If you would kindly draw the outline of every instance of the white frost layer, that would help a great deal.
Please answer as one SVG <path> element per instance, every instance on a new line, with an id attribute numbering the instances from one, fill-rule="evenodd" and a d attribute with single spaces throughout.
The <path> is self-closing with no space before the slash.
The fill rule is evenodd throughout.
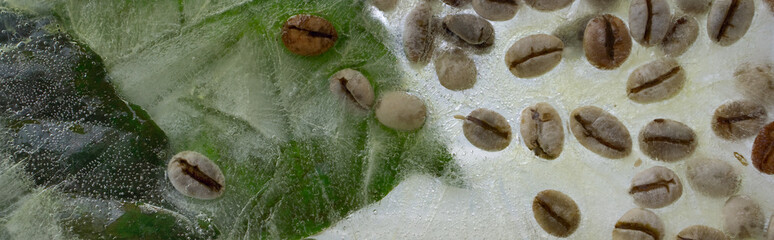
<path id="1" fill-rule="evenodd" d="M 425 66 L 412 66 L 401 57 L 408 89 L 426 99 L 430 114 L 427 124 L 439 126 L 464 173 L 470 188 L 462 189 L 447 186 L 429 177 L 415 176 L 403 182 L 381 201 L 352 214 L 316 238 L 325 239 L 554 239 L 539 227 L 532 214 L 531 206 L 533 198 L 538 192 L 547 189 L 555 189 L 570 195 L 580 207 L 582 218 L 580 226 L 570 239 L 608 239 L 618 217 L 636 206 L 627 193 L 631 178 L 638 172 L 656 165 L 665 166 L 675 171 L 680 177 L 684 186 L 683 197 L 669 206 L 654 210 L 665 222 L 667 239 L 671 239 L 686 226 L 701 224 L 722 229 L 721 210 L 726 198 L 710 198 L 697 193 L 689 185 L 685 177 L 686 161 L 667 163 L 654 161 L 640 151 L 636 139 L 641 128 L 655 118 L 670 118 L 684 123 L 693 128 L 698 137 L 698 147 L 693 157 L 716 157 L 733 165 L 743 176 L 740 193 L 749 195 L 760 203 L 767 217 L 774 211 L 774 176 L 759 173 L 752 165 L 743 166 L 732 155 L 737 151 L 749 160 L 753 137 L 735 143 L 716 138 L 710 127 L 711 116 L 716 108 L 724 102 L 742 97 L 734 88 L 733 72 L 741 63 L 774 60 L 772 44 L 774 19 L 763 1 L 756 1 L 756 13 L 751 28 L 741 40 L 726 48 L 711 43 L 706 32 L 706 14 L 697 17 L 700 27 L 699 38 L 687 52 L 677 59 L 687 72 L 688 82 L 678 95 L 665 101 L 642 105 L 626 98 L 626 79 L 635 68 L 661 55 L 656 48 L 645 48 L 634 42 L 631 55 L 621 67 L 612 71 L 597 70 L 589 64 L 583 56 L 570 56 L 566 53 L 562 62 L 552 71 L 535 79 L 521 79 L 511 75 L 504 62 L 505 50 L 518 39 L 536 33 L 550 33 L 563 23 L 595 11 L 582 0 L 577 0 L 569 7 L 553 12 L 538 12 L 523 4 L 514 19 L 503 22 L 492 22 L 496 30 L 496 40 L 489 53 L 471 54 L 479 70 L 478 81 L 473 89 L 457 92 L 443 88 L 436 77 L 432 63 Z M 588 105 L 599 106 L 617 116 L 628 128 L 634 141 L 632 154 L 624 159 L 606 159 L 582 147 L 569 131 L 565 131 L 565 147 L 560 157 L 550 162 L 537 158 L 524 145 L 518 132 L 520 113 L 524 108 L 542 100 L 557 108 L 566 128 L 569 112 L 578 107 Z M 479 107 L 490 108 L 504 115 L 514 130 L 514 141 L 502 152 L 490 153 L 475 148 L 464 138 L 460 121 L 453 118 L 455 114 L 466 114 Z M 401 41 L 403 18 L 418 1 L 402 0 L 396 10 L 384 13 L 373 8 L 374 16 L 382 19 L 393 34 L 390 48 L 399 56 L 403 56 Z M 438 17 L 457 12 L 476 14 L 469 5 L 461 10 L 438 4 Z M 628 0 L 607 11 L 628 22 Z M 643 160 L 640 167 L 633 166 L 637 158 Z M 441 38 L 436 43 L 440 46 L 447 46 Z M 678 11 L 671 2 L 673 12 Z"/>

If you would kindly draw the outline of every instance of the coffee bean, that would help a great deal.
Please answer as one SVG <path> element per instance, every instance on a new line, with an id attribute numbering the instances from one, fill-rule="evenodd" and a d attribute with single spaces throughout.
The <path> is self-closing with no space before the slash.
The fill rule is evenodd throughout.
<path id="1" fill-rule="evenodd" d="M 639 43 L 644 46 L 652 46 L 660 43 L 668 31 L 671 24 L 671 15 L 669 6 L 666 0 L 632 0 L 630 4 L 629 13 L 629 25 L 631 32 L 631 36 Z"/>
<path id="2" fill-rule="evenodd" d="M 424 124 L 426 116 L 426 107 L 423 101 L 417 97 L 404 92 L 389 92 L 382 95 L 376 106 L 375 115 L 379 122 L 390 128 L 401 131 L 413 131 L 421 128 Z"/>
<path id="3" fill-rule="evenodd" d="M 683 11 L 687 13 L 696 14 L 700 14 L 706 12 L 709 8 L 711 4 L 712 0 L 675 0 L 677 7 Z"/>
<path id="4" fill-rule="evenodd" d="M 510 19 L 514 17 L 519 8 L 518 0 L 472 0 L 472 5 L 475 12 L 480 16 L 486 19 L 494 21 L 505 21 Z"/>
<path id="5" fill-rule="evenodd" d="M 296 54 L 304 56 L 314 56 L 319 55 L 329 50 L 334 45 L 338 38 L 336 30 L 332 24 L 327 20 L 321 17 L 303 14 L 292 16 L 283 26 L 281 39 L 284 45 L 288 50 Z"/>
<path id="6" fill-rule="evenodd" d="M 646 155 L 657 160 L 671 162 L 679 160 L 689 156 L 694 152 L 697 144 L 696 136 L 693 130 L 685 124 L 677 121 L 666 119 L 655 119 L 645 126 L 641 131 L 639 135 L 639 145 L 642 152 Z"/>
<path id="7" fill-rule="evenodd" d="M 563 238 L 569 236 L 578 228 L 581 218 L 579 208 L 573 199 L 561 192 L 554 190 L 545 190 L 538 193 L 534 199 L 532 204 L 532 208 L 534 216 L 539 225 L 548 233 L 554 236 Z"/>
<path id="8" fill-rule="evenodd" d="M 442 22 L 442 28 L 458 42 L 464 43 L 478 47 L 486 47 L 491 46 L 494 42 L 494 28 L 488 21 L 478 16 L 470 14 L 455 14 L 451 15 L 447 15 Z"/>
<path id="9" fill-rule="evenodd" d="M 716 135 L 724 139 L 731 140 L 737 140 L 746 138 L 755 135 L 763 126 L 766 122 L 767 117 L 767 113 L 763 105 L 757 102 L 748 100 L 738 100 L 723 104 L 717 108 L 713 116 L 712 124 L 712 128 Z"/>
<path id="10" fill-rule="evenodd" d="M 600 69 L 614 69 L 620 66 L 628 57 L 631 51 L 632 43 L 628 29 L 621 19 L 610 14 L 606 14 L 594 18 L 589 21 L 585 29 L 583 44 L 586 57 L 589 62 L 594 66 Z"/>
<path id="11" fill-rule="evenodd" d="M 680 16 L 675 16 L 672 21 L 671 26 L 660 46 L 660 49 L 666 54 L 675 57 L 682 54 L 694 43 L 698 36 L 699 27 L 696 18 L 685 15 Z"/>
<path id="12" fill-rule="evenodd" d="M 712 4 L 707 20 L 707 31 L 709 36 L 712 41 L 717 43 L 722 46 L 727 46 L 732 44 L 739 40 L 746 33 L 750 26 L 754 15 L 755 9 L 753 0 L 715 0 Z"/>
<path id="13" fill-rule="evenodd" d="M 664 234 L 664 225 L 661 219 L 654 213 L 649 210 L 641 208 L 636 208 L 628 211 L 616 222 L 615 227 L 612 233 L 612 240 L 659 240 L 663 238 Z"/>
<path id="14" fill-rule="evenodd" d="M 460 49 L 455 49 L 447 51 L 443 51 L 435 60 L 434 64 L 436 73 L 441 84 L 443 86 L 448 89 L 457 91 L 472 88 L 477 80 L 477 71 L 475 63 Z"/>
<path id="15" fill-rule="evenodd" d="M 736 86 L 746 97 L 755 101 L 764 102 L 768 104 L 774 103 L 774 73 L 772 64 L 768 63 L 746 63 L 739 66 L 734 74 L 736 81 Z"/>
<path id="16" fill-rule="evenodd" d="M 167 175 L 174 188 L 182 194 L 193 198 L 209 200 L 217 198 L 221 196 L 225 190 L 225 178 L 219 167 L 207 157 L 197 152 L 189 151 L 183 151 L 172 157 L 167 167 Z"/>
<path id="17" fill-rule="evenodd" d="M 729 238 L 721 231 L 717 229 L 710 227 L 702 225 L 695 225 L 685 228 L 677 234 L 677 240 L 728 240 Z"/>
<path id="18" fill-rule="evenodd" d="M 351 69 L 342 69 L 329 78 L 329 88 L 332 93 L 342 99 L 343 99 L 353 106 L 366 110 L 370 109 L 374 100 L 374 90 L 366 77 L 358 71 Z"/>
<path id="19" fill-rule="evenodd" d="M 406 18 L 403 34 L 403 39 L 404 51 L 409 61 L 413 63 L 426 63 L 430 58 L 434 49 L 433 16 L 431 6 L 429 3 L 423 2 L 410 11 Z"/>
<path id="20" fill-rule="evenodd" d="M 372 0 L 372 4 L 378 9 L 382 11 L 388 11 L 392 10 L 397 6 L 398 0 Z"/>
<path id="21" fill-rule="evenodd" d="M 465 120 L 463 126 L 463 133 L 470 143 L 483 150 L 490 151 L 499 151 L 505 149 L 509 144 L 511 140 L 511 128 L 506 119 L 498 113 L 488 109 L 480 108 L 471 112 L 467 117 L 458 115 L 454 118 Z"/>
<path id="22" fill-rule="evenodd" d="M 616 159 L 628 156 L 632 148 L 632 141 L 629 133 L 625 126 L 614 116 L 608 113 L 600 108 L 591 106 L 586 106 L 575 109 L 570 115 L 570 127 L 573 134 L 580 143 L 586 148 L 604 157 Z"/>
<path id="23" fill-rule="evenodd" d="M 712 197 L 727 197 L 737 192 L 741 181 L 741 178 L 731 165 L 723 161 L 711 158 L 697 158 L 688 161 L 686 172 L 686 176 L 693 189 L 705 195 Z"/>
<path id="24" fill-rule="evenodd" d="M 564 131 L 561 120 L 557 111 L 549 104 L 541 102 L 533 106 L 528 107 L 522 111 L 521 118 L 520 131 L 525 144 L 529 149 L 533 151 L 536 156 L 546 159 L 554 159 L 559 156 L 563 149 Z"/>
<path id="25" fill-rule="evenodd" d="M 678 199 L 682 194 L 682 183 L 676 174 L 671 170 L 665 167 L 655 166 L 638 173 L 633 177 L 630 188 L 628 193 L 633 197 L 635 204 L 641 207 L 650 208 L 660 208 L 669 205 Z"/>
<path id="26" fill-rule="evenodd" d="M 470 3 L 472 1 L 470 0 L 441 0 L 446 4 L 455 7 L 461 7 L 466 5 Z"/>
<path id="27" fill-rule="evenodd" d="M 760 172 L 768 174 L 774 174 L 774 122 L 771 122 L 763 127 L 754 140 L 752 152 L 751 156 L 753 164 Z"/>
<path id="28" fill-rule="evenodd" d="M 726 202 L 722 210 L 723 220 L 723 228 L 726 234 L 727 234 L 733 238 L 754 238 L 762 236 L 764 228 L 765 217 L 758 203 L 753 200 L 749 197 L 745 195 L 737 195 L 729 198 Z"/>
<path id="29" fill-rule="evenodd" d="M 524 1 L 534 9 L 541 11 L 554 11 L 563 8 L 567 7 L 574 0 L 526 0 Z"/>
<path id="30" fill-rule="evenodd" d="M 529 78 L 539 76 L 551 70 L 558 65 L 562 58 L 562 52 L 564 45 L 560 39 L 554 36 L 545 34 L 538 34 L 528 36 L 517 41 L 506 51 L 505 61 L 511 73 L 520 78 Z"/>
<path id="31" fill-rule="evenodd" d="M 628 98 L 636 102 L 643 103 L 649 103 L 664 100 L 675 96 L 682 88 L 686 80 L 685 73 L 680 65 L 674 59 L 668 58 L 662 58 L 648 63 L 637 68 L 630 75 L 627 84 L 627 94 Z"/>

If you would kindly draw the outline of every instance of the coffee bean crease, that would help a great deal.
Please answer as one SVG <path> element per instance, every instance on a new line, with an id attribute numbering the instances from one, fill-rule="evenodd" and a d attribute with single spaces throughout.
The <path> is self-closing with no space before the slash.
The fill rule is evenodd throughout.
<path id="1" fill-rule="evenodd" d="M 671 179 L 667 180 L 662 180 L 646 184 L 639 185 L 635 186 L 632 187 L 629 193 L 630 194 L 638 193 L 641 192 L 645 192 L 653 190 L 660 188 L 665 188 L 667 192 L 670 192 L 670 189 L 669 184 L 676 184 L 675 179 Z"/>
<path id="2" fill-rule="evenodd" d="M 607 55 L 611 60 L 614 59 L 615 51 L 615 42 L 616 38 L 614 32 L 611 21 L 607 15 L 606 14 L 603 18 L 605 22 L 605 47 Z"/>
<path id="3" fill-rule="evenodd" d="M 673 68 L 668 72 L 656 78 L 641 85 L 631 89 L 628 93 L 638 93 L 649 88 L 656 86 L 671 78 L 679 73 L 682 69 L 680 66 L 677 66 Z"/>
<path id="4" fill-rule="evenodd" d="M 626 149 L 626 147 L 617 145 L 608 141 L 600 136 L 595 135 L 593 130 L 588 127 L 591 123 L 582 118 L 579 114 L 573 117 L 579 123 L 580 123 L 584 130 L 584 135 L 594 138 L 596 141 L 605 146 L 612 149 L 620 152 L 624 152 Z"/>
<path id="5" fill-rule="evenodd" d="M 198 166 L 194 166 L 189 163 L 186 159 L 179 159 L 178 164 L 181 168 L 182 172 L 197 181 L 211 190 L 216 192 L 221 190 L 222 186 L 217 181 L 200 170 Z"/>
<path id="6" fill-rule="evenodd" d="M 651 0 L 646 0 L 645 3 L 646 3 L 647 11 L 647 17 L 644 35 L 643 39 L 645 43 L 650 41 L 651 30 L 652 26 L 652 16 L 653 18 L 652 9 L 652 5 Z"/>
<path id="7" fill-rule="evenodd" d="M 717 36 L 715 37 L 717 41 L 720 41 L 723 36 L 724 36 L 727 29 L 732 26 L 731 22 L 734 18 L 734 16 L 738 8 L 739 2 L 741 0 L 732 0 L 732 2 L 728 9 L 722 25 L 721 25 L 719 30 Z"/>
<path id="8" fill-rule="evenodd" d="M 303 32 L 312 37 L 323 38 L 331 39 L 336 38 L 336 37 L 330 34 L 325 33 L 308 29 L 305 29 L 298 26 L 289 26 L 288 29 L 293 30 L 295 30 Z"/>
<path id="9" fill-rule="evenodd" d="M 560 52 L 564 49 L 562 48 L 548 48 L 540 51 L 534 52 L 535 51 L 532 52 L 528 55 L 523 58 L 519 59 L 516 60 L 511 63 L 509 67 L 513 68 L 517 67 L 517 65 L 521 64 L 533 58 L 541 56 L 550 54 L 556 52 Z"/>
<path id="10" fill-rule="evenodd" d="M 486 130 L 491 132 L 500 137 L 504 138 L 508 138 L 509 132 L 504 132 L 493 126 L 485 121 L 482 120 L 471 116 L 467 116 L 465 119 L 485 129 Z"/>
<path id="11" fill-rule="evenodd" d="M 680 139 L 663 136 L 651 136 L 653 137 L 648 137 L 644 138 L 645 143 L 646 142 L 665 142 L 675 144 L 684 145 L 688 145 L 692 144 L 693 140 L 692 138 L 690 139 Z"/>
<path id="12" fill-rule="evenodd" d="M 542 198 L 538 197 L 539 198 L 536 198 L 538 204 L 551 218 L 555 220 L 566 229 L 568 229 L 572 227 L 571 223 L 570 223 L 551 208 Z"/>
<path id="13" fill-rule="evenodd" d="M 617 229 L 630 230 L 639 231 L 644 233 L 652 237 L 652 239 L 660 239 L 659 236 L 658 230 L 657 230 L 648 224 L 629 222 L 622 222 L 620 221 L 616 223 L 615 228 Z"/>

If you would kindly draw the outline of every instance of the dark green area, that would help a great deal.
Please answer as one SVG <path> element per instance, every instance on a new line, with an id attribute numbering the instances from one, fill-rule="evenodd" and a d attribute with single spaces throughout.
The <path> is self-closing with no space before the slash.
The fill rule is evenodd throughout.
<path id="1" fill-rule="evenodd" d="M 22 163 L 37 185 L 55 187 L 73 196 L 88 196 L 103 202 L 134 201 L 162 202 L 160 189 L 167 153 L 167 137 L 144 110 L 119 98 L 108 79 L 100 58 L 88 48 L 72 41 L 63 33 L 48 30 L 48 26 L 55 23 L 49 18 L 35 18 L 0 8 L 0 44 L 4 48 L 0 54 L 0 127 L 0 139 L 9 139 L 0 149 L 12 156 L 11 161 Z M 87 239 L 204 239 L 216 233 L 208 227 L 186 226 L 185 217 L 164 212 L 144 212 L 131 203 L 126 203 L 122 213 L 115 221 L 109 222 L 104 218 L 94 217 L 100 213 L 119 210 L 109 208 L 110 204 L 84 206 L 78 211 L 65 207 L 59 218 L 70 234 Z M 6 230 L 0 224 L 0 232 Z"/>
<path id="2" fill-rule="evenodd" d="M 135 200 L 145 199 L 149 200 L 159 193 L 156 187 L 163 173 L 164 157 L 167 145 L 167 137 L 141 108 L 127 103 L 119 98 L 107 78 L 99 57 L 87 48 L 71 41 L 63 33 L 47 31 L 45 27 L 53 21 L 48 18 L 30 18 L 8 11 L 1 11 L 0 16 L 0 27 L 6 35 L 0 43 L 6 48 L 0 57 L 0 121 L 10 128 L 0 131 L 11 139 L 6 149 L 16 161 L 25 162 L 27 171 L 31 173 L 36 183 L 40 185 L 56 185 L 66 181 L 61 187 L 67 192 L 114 199 Z"/>

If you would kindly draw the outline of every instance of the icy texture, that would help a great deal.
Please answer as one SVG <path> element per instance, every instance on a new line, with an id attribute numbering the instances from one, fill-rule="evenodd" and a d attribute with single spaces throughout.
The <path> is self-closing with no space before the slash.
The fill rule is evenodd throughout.
<path id="1" fill-rule="evenodd" d="M 419 174 L 452 180 L 454 173 L 451 157 L 430 121 L 420 130 L 413 132 L 396 132 L 380 124 L 372 115 L 355 114 L 328 91 L 328 77 L 340 69 L 352 68 L 361 72 L 372 82 L 377 98 L 385 91 L 406 90 L 396 65 L 397 60 L 380 41 L 385 38 L 383 27 L 368 14 L 363 1 L 290 1 L 279 0 L 219 5 L 208 1 L 202 6 L 189 5 L 185 0 L 175 7 L 167 1 L 148 2 L 126 1 L 64 1 L 52 3 L 48 10 L 63 21 L 63 27 L 89 46 L 105 60 L 111 81 L 120 95 L 128 101 L 143 107 L 169 138 L 170 153 L 186 150 L 201 152 L 218 164 L 226 175 L 227 190 L 218 200 L 204 201 L 184 197 L 168 184 L 162 184 L 164 202 L 184 212 L 199 212 L 211 218 L 220 238 L 297 238 L 316 233 L 354 211 L 382 198 L 406 176 Z M 341 36 L 333 48 L 321 56 L 309 58 L 293 55 L 284 48 L 279 40 L 280 26 L 288 17 L 301 13 L 315 14 L 331 21 Z M 164 179 L 149 173 L 148 178 L 159 181 Z M 24 9 L 39 9 L 43 7 L 27 6 Z"/>
<path id="2" fill-rule="evenodd" d="M 70 41 L 62 34 L 58 32 L 48 18 L 30 19 L 2 10 L 0 14 L 0 23 L 4 29 L 0 43 L 4 48 L 0 55 L 0 119 L 5 127 L 0 129 L 8 148 L 0 149 L 10 154 L 15 162 L 23 162 L 36 184 L 46 186 L 57 186 L 68 192 L 111 198 L 132 199 L 148 199 L 159 194 L 157 186 L 163 170 L 166 141 L 164 134 L 138 106 L 129 104 L 118 98 L 106 77 L 106 73 L 99 58 L 87 48 Z"/>
<path id="3" fill-rule="evenodd" d="M 32 18 L 4 9 L 0 9 L 0 45 L 0 143 L 0 216 L 0 239 L 147 238 L 149 228 L 162 227 L 166 229 L 157 236 L 163 239 L 186 237 L 194 239 L 214 235 L 213 229 L 206 225 L 192 223 L 193 212 L 186 216 L 161 208 L 140 211 L 130 207 L 145 202 L 162 203 L 160 188 L 162 182 L 167 138 L 140 107 L 128 103 L 119 98 L 109 83 L 101 61 L 91 50 L 75 42 L 59 31 L 55 20 L 46 17 Z M 111 217 L 101 217 L 105 213 L 112 213 Z"/>
<path id="4" fill-rule="evenodd" d="M 626 79 L 634 69 L 663 55 L 655 48 L 645 48 L 635 43 L 630 57 L 619 69 L 612 71 L 597 70 L 585 59 L 578 44 L 566 45 L 562 62 L 548 74 L 532 79 L 515 78 L 504 63 L 506 50 L 517 40 L 532 34 L 553 32 L 561 26 L 595 13 L 611 13 L 623 19 L 628 17 L 628 1 L 610 1 L 607 9 L 594 8 L 591 3 L 599 0 L 581 0 L 555 12 L 545 13 L 522 7 L 512 20 L 493 23 L 497 37 L 490 51 L 479 53 L 469 51 L 479 70 L 478 81 L 472 89 L 456 92 L 445 89 L 436 78 L 433 64 L 419 67 L 401 59 L 401 66 L 411 89 L 422 89 L 421 95 L 436 108 L 427 117 L 440 119 L 441 137 L 454 140 L 449 147 L 460 165 L 469 188 L 461 189 L 442 185 L 433 179 L 418 177 L 404 181 L 380 202 L 355 213 L 320 235 L 319 239 L 554 239 L 540 228 L 532 216 L 531 201 L 537 193 L 546 189 L 561 190 L 576 201 L 582 214 L 581 226 L 567 239 L 609 239 L 616 220 L 636 205 L 627 193 L 631 179 L 636 173 L 653 166 L 667 166 L 685 180 L 686 163 L 665 163 L 652 160 L 645 156 L 636 144 L 628 157 L 616 160 L 606 159 L 584 148 L 566 130 L 565 149 L 557 159 L 546 161 L 533 155 L 518 133 L 509 147 L 500 152 L 490 153 L 476 149 L 465 139 L 462 129 L 463 122 L 452 117 L 457 114 L 465 114 L 477 108 L 485 107 L 500 112 L 517 129 L 522 109 L 539 102 L 547 102 L 554 106 L 565 123 L 571 110 L 581 106 L 592 105 L 608 110 L 624 123 L 635 138 L 644 125 L 656 118 L 672 118 L 686 123 L 696 131 L 698 144 L 694 157 L 715 157 L 733 166 L 742 176 L 740 194 L 747 194 L 759 202 L 767 215 L 774 211 L 774 191 L 769 191 L 774 185 L 774 176 L 759 173 L 752 165 L 743 166 L 734 156 L 734 152 L 744 155 L 749 163 L 752 140 L 728 141 L 718 138 L 711 130 L 712 115 L 716 108 L 726 102 L 743 98 L 742 93 L 735 90 L 733 74 L 737 67 L 748 62 L 774 61 L 771 38 L 774 34 L 774 17 L 762 1 L 756 1 L 756 14 L 749 32 L 734 45 L 725 48 L 712 43 L 706 35 L 706 28 L 700 26 L 699 38 L 684 54 L 676 58 L 685 69 L 687 78 L 685 88 L 673 98 L 656 104 L 639 104 L 626 98 Z M 703 196 L 688 186 L 679 200 L 667 207 L 653 211 L 665 221 L 666 238 L 672 238 L 685 227 L 700 224 L 722 229 L 721 209 L 727 198 L 714 198 Z M 406 0 L 399 3 L 395 10 L 383 13 L 374 9 L 373 14 L 381 18 L 393 36 L 385 42 L 395 52 L 403 51 L 399 39 L 404 17 L 420 1 Z M 439 3 L 436 7 L 439 18 L 449 14 L 476 13 L 469 7 L 461 9 L 448 7 Z M 439 39 L 436 43 L 442 49 L 451 45 Z M 706 14 L 696 18 L 702 24 L 706 23 Z"/>

